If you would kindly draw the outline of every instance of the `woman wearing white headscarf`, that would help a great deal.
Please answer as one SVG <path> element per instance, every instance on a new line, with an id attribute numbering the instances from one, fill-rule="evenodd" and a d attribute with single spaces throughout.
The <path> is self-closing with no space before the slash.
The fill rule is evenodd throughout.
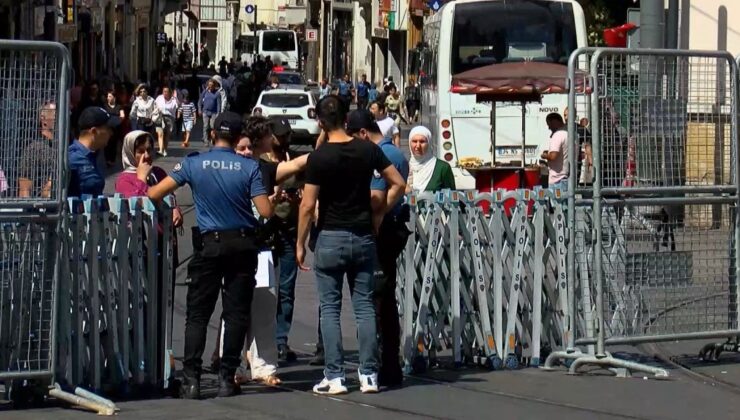
<path id="1" fill-rule="evenodd" d="M 149 188 L 163 180 L 167 175 L 165 170 L 152 164 L 154 137 L 148 132 L 137 129 L 125 135 L 121 152 L 123 171 L 116 180 L 115 191 L 125 198 L 146 196 Z M 182 224 L 182 215 L 178 206 L 173 209 L 173 222 L 176 228 Z"/>
<path id="2" fill-rule="evenodd" d="M 455 189 L 455 182 L 452 170 L 448 163 L 435 157 L 432 142 L 432 134 L 425 126 L 416 126 L 411 131 L 409 137 L 409 146 L 411 154 L 409 163 L 410 169 L 409 178 L 407 184 L 407 191 L 437 191 L 445 189 Z"/>

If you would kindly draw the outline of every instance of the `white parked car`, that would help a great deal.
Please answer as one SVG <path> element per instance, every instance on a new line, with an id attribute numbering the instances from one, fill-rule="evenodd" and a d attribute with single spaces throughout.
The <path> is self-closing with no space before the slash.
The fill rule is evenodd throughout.
<path id="1" fill-rule="evenodd" d="M 320 131 L 315 108 L 318 101 L 313 93 L 298 89 L 278 89 L 263 91 L 259 97 L 251 115 L 259 115 L 271 118 L 280 117 L 288 120 L 293 131 L 292 144 L 314 145 Z"/>

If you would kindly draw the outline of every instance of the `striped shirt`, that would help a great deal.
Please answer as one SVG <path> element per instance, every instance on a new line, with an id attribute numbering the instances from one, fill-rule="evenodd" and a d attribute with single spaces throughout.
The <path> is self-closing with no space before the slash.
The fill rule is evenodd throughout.
<path id="1" fill-rule="evenodd" d="M 195 115 L 196 111 L 195 104 L 191 102 L 187 103 L 183 103 L 181 106 L 183 121 L 194 121 L 195 119 Z"/>

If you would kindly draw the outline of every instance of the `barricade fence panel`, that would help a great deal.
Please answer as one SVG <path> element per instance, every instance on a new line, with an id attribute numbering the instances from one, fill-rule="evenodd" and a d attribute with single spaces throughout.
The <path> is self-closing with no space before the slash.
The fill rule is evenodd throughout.
<path id="1" fill-rule="evenodd" d="M 172 261 L 175 237 L 173 233 L 171 201 L 167 200 L 158 208 L 147 198 L 123 199 L 119 197 L 105 198 L 69 199 L 69 214 L 64 218 L 65 232 L 62 238 L 59 319 L 59 361 L 56 367 L 57 380 L 71 385 L 87 387 L 96 391 L 124 395 L 134 388 L 149 387 L 168 388 L 173 374 L 171 345 L 174 275 Z"/>
<path id="2" fill-rule="evenodd" d="M 0 152 L 0 208 L 20 208 L 37 211 L 42 210 L 47 214 L 58 214 L 62 209 L 62 203 L 66 187 L 66 151 L 69 135 L 69 89 L 71 85 L 71 70 L 69 50 L 61 44 L 49 42 L 37 42 L 0 40 Z"/>
<path id="3" fill-rule="evenodd" d="M 537 366 L 552 348 L 562 348 L 567 325 L 566 254 L 567 227 L 563 207 L 565 197 L 560 190 L 553 191 L 538 189 L 484 194 L 449 191 L 410 196 L 412 237 L 399 261 L 398 291 L 403 327 L 404 358 L 407 370 L 421 371 L 430 363 L 435 363 L 448 350 L 454 364 L 471 363 L 485 365 L 492 369 L 515 368 L 524 362 Z"/>
<path id="4" fill-rule="evenodd" d="M 737 323 L 738 300 L 736 291 L 738 226 L 737 221 L 738 188 L 737 163 L 737 63 L 723 52 L 616 49 L 605 48 L 580 51 L 591 59 L 588 68 L 592 88 L 583 94 L 590 97 L 591 136 L 595 177 L 592 190 L 582 190 L 570 196 L 568 209 L 575 227 L 570 270 L 575 274 L 572 307 L 584 328 L 578 334 L 577 343 L 590 345 L 587 356 L 572 348 L 556 357 L 577 359 L 571 366 L 571 373 L 588 364 L 648 372 L 660 377 L 668 375 L 665 370 L 616 359 L 605 352 L 605 345 L 723 337 L 736 340 L 740 332 Z M 582 69 L 582 61 L 570 58 L 569 76 Z M 570 90 L 570 102 L 579 93 Z M 576 136 L 572 125 L 569 135 Z"/>
<path id="5" fill-rule="evenodd" d="M 56 230 L 56 222 L 0 222 L 0 380 L 36 377 L 51 377 L 53 373 L 53 329 L 56 262 L 55 252 L 59 242 Z"/>

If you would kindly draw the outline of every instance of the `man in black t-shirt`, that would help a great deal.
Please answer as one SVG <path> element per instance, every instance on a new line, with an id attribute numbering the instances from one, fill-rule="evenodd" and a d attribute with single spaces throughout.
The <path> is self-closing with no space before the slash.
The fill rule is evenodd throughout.
<path id="1" fill-rule="evenodd" d="M 381 221 L 373 213 L 370 197 L 370 182 L 375 172 L 379 173 L 389 185 L 386 207 L 378 210 L 384 213 L 403 195 L 405 181 L 377 145 L 349 136 L 343 128 L 347 112 L 339 97 L 331 95 L 321 100 L 316 106 L 320 126 L 327 134 L 327 142 L 309 156 L 306 174 L 306 182 L 299 212 L 298 236 L 296 256 L 300 268 L 304 270 L 305 246 L 317 202 L 319 206 L 318 229 L 314 265 L 320 298 L 321 312 L 320 322 L 325 354 L 325 378 L 312 389 L 317 394 L 341 394 L 347 392 L 344 376 L 340 321 L 342 285 L 345 274 L 352 294 L 353 306 L 358 327 L 360 366 L 359 370 L 360 388 L 363 393 L 378 392 L 377 374 L 378 368 L 375 311 L 373 300 L 374 286 L 374 267 L 376 250 L 374 233 L 379 226 L 374 226 L 374 220 Z"/>

